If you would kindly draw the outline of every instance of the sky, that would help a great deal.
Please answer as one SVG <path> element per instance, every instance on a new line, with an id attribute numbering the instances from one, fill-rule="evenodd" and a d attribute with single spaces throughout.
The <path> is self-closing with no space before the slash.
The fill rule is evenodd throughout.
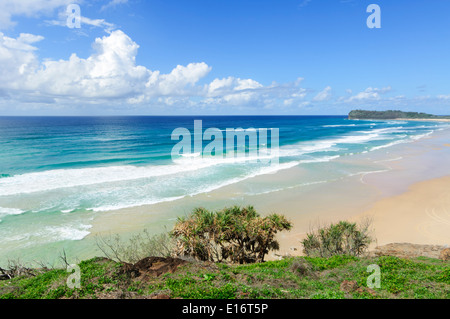
<path id="1" fill-rule="evenodd" d="M 0 115 L 293 115 L 344 115 L 353 109 L 382 110 L 393 109 L 450 115 L 450 0 L 271 0 L 1 0 L 0 5 Z M 72 8 L 79 8 L 80 26 L 76 25 Z M 379 15 L 373 20 L 375 11 L 367 10 L 370 4 L 378 5 Z M 370 28 L 367 20 L 380 22 L 379 28 Z"/>

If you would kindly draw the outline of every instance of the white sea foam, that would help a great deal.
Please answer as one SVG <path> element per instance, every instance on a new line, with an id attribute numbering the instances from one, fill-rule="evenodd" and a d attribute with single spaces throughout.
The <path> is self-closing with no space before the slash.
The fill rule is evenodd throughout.
<path id="1" fill-rule="evenodd" d="M 61 169 L 17 175 L 0 179 L 0 196 L 24 194 L 100 184 L 152 178 L 164 176 L 171 176 L 203 169 L 217 165 L 254 163 L 264 160 L 271 160 L 278 156 L 282 158 L 302 156 L 318 152 L 339 152 L 341 144 L 362 144 L 377 140 L 387 140 L 397 138 L 388 134 L 396 132 L 402 132 L 403 128 L 399 126 L 356 132 L 350 135 L 337 136 L 333 138 L 304 142 L 280 147 L 278 151 L 268 150 L 267 154 L 255 155 L 251 152 L 241 157 L 225 158 L 217 156 L 211 157 L 202 156 L 198 153 L 184 155 L 174 160 L 174 164 L 143 166 L 136 166 L 126 165 L 122 166 L 94 167 L 78 169 Z M 376 150 L 398 144 L 403 142 L 397 141 L 387 144 L 374 147 L 370 150 Z M 433 132 L 410 137 L 414 140 L 427 136 Z"/>
<path id="2" fill-rule="evenodd" d="M 407 124 L 409 123 L 406 121 L 387 121 L 386 124 L 391 125 Z"/>
<path id="3" fill-rule="evenodd" d="M 114 205 L 108 205 L 97 207 L 86 209 L 89 210 L 97 212 L 110 211 L 111 211 L 129 208 L 155 204 L 165 202 L 174 201 L 183 198 L 187 196 L 179 196 L 175 197 L 164 198 L 152 200 L 137 201 L 130 203 L 125 203 Z"/>
<path id="4" fill-rule="evenodd" d="M 409 142 L 408 140 L 399 140 L 386 144 L 382 145 L 373 147 L 369 150 L 372 151 L 373 151 L 381 149 L 390 147 L 396 145 Z"/>
<path id="5" fill-rule="evenodd" d="M 339 124 L 335 125 L 324 125 L 321 127 L 328 128 L 345 127 L 354 127 L 358 125 L 355 124 Z M 367 124 L 359 124 L 358 126 L 369 125 Z"/>
<path id="6" fill-rule="evenodd" d="M 328 162 L 334 159 L 336 159 L 340 157 L 340 155 L 335 155 L 337 156 L 328 156 L 317 158 L 309 159 L 305 160 L 301 160 L 298 162 L 302 164 L 313 163 L 317 163 Z"/>
<path id="7" fill-rule="evenodd" d="M 390 162 L 397 161 L 402 159 L 404 158 L 400 156 L 400 157 L 393 158 L 391 159 L 380 160 L 373 162 L 375 163 L 379 163 Z"/>
<path id="8" fill-rule="evenodd" d="M 246 193 L 244 194 L 252 196 L 263 195 L 268 194 L 285 190 L 292 189 L 300 187 L 304 187 L 309 186 L 331 182 L 332 180 L 328 181 L 322 181 L 308 182 L 291 186 L 289 186 L 278 188 L 272 189 L 265 191 L 253 193 Z"/>
<path id="9" fill-rule="evenodd" d="M 342 150 L 337 146 L 340 144 L 361 144 L 369 142 L 375 140 L 380 140 L 389 139 L 389 137 L 382 136 L 377 133 L 369 133 L 372 131 L 361 131 L 357 133 L 364 133 L 366 134 L 350 135 L 342 136 L 334 138 L 315 141 L 311 141 L 298 143 L 287 147 L 280 148 L 280 157 L 297 156 L 318 152 L 329 151 L 337 151 Z"/>
<path id="10" fill-rule="evenodd" d="M 300 164 L 297 160 L 293 162 L 290 162 L 281 164 L 264 167 L 260 168 L 255 171 L 245 175 L 245 176 L 233 178 L 201 188 L 201 189 L 191 192 L 188 194 L 181 196 L 170 197 L 150 200 L 132 201 L 134 202 L 123 203 L 90 208 L 88 209 L 97 212 L 106 211 L 110 211 L 128 208 L 137 207 L 165 202 L 173 201 L 184 198 L 188 196 L 194 196 L 200 194 L 207 193 L 245 180 L 251 178 L 261 175 L 272 174 L 285 169 L 291 168 Z"/>
<path id="11" fill-rule="evenodd" d="M 23 247 L 27 247 L 39 244 L 55 242 L 66 240 L 80 240 L 84 238 L 91 233 L 88 229 L 92 229 L 92 225 L 81 223 L 74 223 L 76 222 L 60 225 L 48 226 L 32 231 L 9 235 L 2 239 L 3 243 L 10 242 L 8 243 L 17 242 L 23 242 L 25 243 Z"/>
<path id="12" fill-rule="evenodd" d="M 269 153 L 271 155 L 252 157 L 220 158 L 216 157 L 211 158 L 188 157 L 184 157 L 174 160 L 175 164 L 146 166 L 141 167 L 128 165 L 122 166 L 97 167 L 78 169 L 68 169 L 52 170 L 18 175 L 0 180 L 0 195 L 10 195 L 25 194 L 73 187 L 86 186 L 98 184 L 117 182 L 172 175 L 195 171 L 217 165 L 223 164 L 242 163 L 266 159 L 270 159 L 276 156 L 276 152 Z"/>
<path id="13" fill-rule="evenodd" d="M 19 215 L 24 213 L 25 211 L 20 209 L 12 208 L 10 208 L 0 207 L 0 222 L 2 218 L 9 215 Z"/>
<path id="14" fill-rule="evenodd" d="M 416 140 L 418 140 L 422 138 L 430 136 L 434 131 L 430 131 L 428 132 L 423 134 L 419 134 L 417 135 L 411 136 L 411 139 Z"/>
<path id="15" fill-rule="evenodd" d="M 89 230 L 93 226 L 84 224 L 80 224 L 78 225 L 71 225 L 53 226 L 49 226 L 44 228 L 44 235 L 49 241 L 53 242 L 67 240 L 80 240 L 84 238 L 91 233 Z"/>
<path id="16" fill-rule="evenodd" d="M 362 183 L 366 183 L 364 181 L 365 176 L 370 175 L 368 174 L 372 174 L 383 173 L 389 171 L 389 169 L 384 169 L 386 170 L 367 171 L 354 173 L 355 174 L 351 174 L 348 176 L 352 176 L 361 175 L 360 180 Z"/>
<path id="17" fill-rule="evenodd" d="M 322 125 L 322 127 L 327 128 L 347 127 L 354 127 L 371 126 L 375 126 L 379 124 L 377 123 L 360 123 L 356 124 L 344 124 L 326 125 Z"/>

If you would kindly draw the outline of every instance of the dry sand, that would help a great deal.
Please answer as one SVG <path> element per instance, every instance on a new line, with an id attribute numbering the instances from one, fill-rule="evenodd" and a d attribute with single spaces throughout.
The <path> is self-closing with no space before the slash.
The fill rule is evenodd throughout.
<path id="1" fill-rule="evenodd" d="M 292 231 L 279 234 L 280 250 L 269 255 L 269 261 L 288 255 L 303 255 L 300 242 L 308 232 L 315 228 L 342 220 L 346 220 L 363 224 L 367 219 L 371 220 L 371 235 L 375 238 L 375 242 L 370 245 L 370 249 L 390 243 L 404 243 L 436 245 L 450 245 L 450 176 L 420 182 L 412 185 L 409 190 L 399 195 L 383 198 L 368 204 L 367 200 L 345 207 L 337 207 L 333 210 L 314 211 L 310 214 L 294 216 L 287 214 L 295 226 Z"/>
<path id="2" fill-rule="evenodd" d="M 352 219 L 358 219 L 366 216 L 373 219 L 373 226 L 378 245 L 383 245 L 389 243 L 396 243 L 405 242 L 419 244 L 450 244 L 450 176 L 445 177 L 422 182 L 412 185 L 408 191 L 403 194 L 383 199 L 374 204 L 372 208 Z"/>

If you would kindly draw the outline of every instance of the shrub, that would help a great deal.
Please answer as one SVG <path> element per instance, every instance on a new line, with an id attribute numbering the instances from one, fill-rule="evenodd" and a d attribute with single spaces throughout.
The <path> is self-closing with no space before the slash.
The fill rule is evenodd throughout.
<path id="1" fill-rule="evenodd" d="M 202 208 L 197 208 L 187 217 L 178 219 L 171 234 L 177 241 L 175 251 L 177 255 L 189 256 L 199 260 L 216 262 L 229 261 L 242 264 L 244 263 L 263 262 L 266 254 L 271 250 L 276 250 L 280 247 L 274 237 L 278 231 L 291 229 L 291 223 L 282 215 L 273 214 L 263 218 L 250 206 L 242 208 L 235 206 L 216 212 L 212 212 Z"/>
<path id="2" fill-rule="evenodd" d="M 332 224 L 327 227 L 320 228 L 315 231 L 308 233 L 306 238 L 302 241 L 303 251 L 307 256 L 318 257 L 330 257 L 336 255 L 344 255 L 359 256 L 367 250 L 368 246 L 373 240 L 369 234 L 370 221 L 366 221 L 360 228 L 354 223 L 343 221 L 341 221 L 336 224 Z"/>
<path id="3" fill-rule="evenodd" d="M 151 235 L 146 229 L 140 233 L 134 235 L 125 242 L 119 235 L 102 237 L 97 237 L 96 240 L 97 246 L 103 253 L 109 259 L 121 262 L 135 263 L 144 258 L 149 256 L 160 257 L 168 257 L 172 255 L 174 244 L 172 239 L 169 235 L 168 232 L 154 235 Z"/>

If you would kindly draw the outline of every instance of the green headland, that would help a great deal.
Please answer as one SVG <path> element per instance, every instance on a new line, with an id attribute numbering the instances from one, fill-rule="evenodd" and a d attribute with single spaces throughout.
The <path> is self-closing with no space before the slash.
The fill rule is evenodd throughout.
<path id="1" fill-rule="evenodd" d="M 357 110 L 352 110 L 347 117 L 350 119 L 358 119 L 381 120 L 408 119 L 413 120 L 422 120 L 420 119 L 427 120 L 450 120 L 450 116 L 441 116 L 435 115 L 419 112 L 406 112 L 398 110 L 377 111 Z"/>

